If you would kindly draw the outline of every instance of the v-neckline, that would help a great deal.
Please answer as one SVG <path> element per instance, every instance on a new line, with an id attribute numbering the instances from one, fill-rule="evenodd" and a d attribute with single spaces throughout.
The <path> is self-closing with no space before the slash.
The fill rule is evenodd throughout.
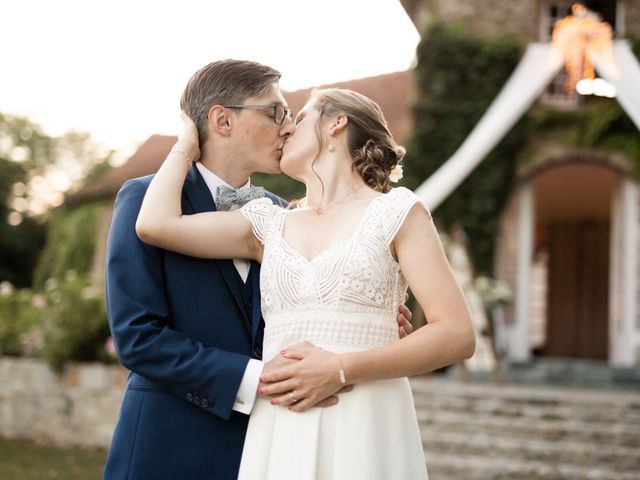
<path id="1" fill-rule="evenodd" d="M 386 194 L 383 194 L 376 197 L 367 204 L 356 228 L 350 236 L 322 250 L 311 259 L 309 259 L 292 247 L 283 236 L 284 228 L 288 211 L 284 209 L 284 212 L 279 234 L 280 240 L 286 249 L 301 259 L 308 265 L 313 264 L 316 260 L 335 249 L 351 242 L 356 238 L 363 226 L 364 222 L 370 211 L 373 204 L 378 200 L 386 196 Z"/>

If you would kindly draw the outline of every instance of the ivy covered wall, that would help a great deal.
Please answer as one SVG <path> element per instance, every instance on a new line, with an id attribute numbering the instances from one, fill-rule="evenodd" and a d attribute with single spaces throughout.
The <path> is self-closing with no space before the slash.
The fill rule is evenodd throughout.
<path id="1" fill-rule="evenodd" d="M 416 86 L 416 99 L 413 107 L 414 129 L 407 146 L 407 156 L 404 163 L 406 175 L 405 185 L 414 189 L 439 168 L 459 147 L 477 123 L 514 70 L 521 55 L 521 47 L 515 38 L 506 35 L 483 41 L 466 33 L 462 27 L 447 27 L 437 23 L 424 35 L 417 49 Z M 477 273 L 488 273 L 492 269 L 494 240 L 498 225 L 498 215 L 511 189 L 515 168 L 514 160 L 523 142 L 522 124 L 518 124 L 458 188 L 433 213 L 441 228 L 448 229 L 456 224 L 462 226 L 470 238 L 470 247 Z"/>
<path id="2" fill-rule="evenodd" d="M 570 111 L 536 105 L 523 117 L 465 180 L 433 213 L 440 227 L 447 230 L 456 225 L 462 226 L 469 237 L 469 246 L 477 273 L 490 274 L 493 270 L 495 245 L 501 213 L 514 186 L 517 167 L 527 162 L 543 147 L 552 144 L 609 152 L 621 152 L 634 163 L 636 174 L 640 166 L 640 133 L 615 100 L 587 96 L 578 109 Z M 417 49 L 416 86 L 415 102 L 412 109 L 414 125 L 411 137 L 407 144 L 404 185 L 414 189 L 438 169 L 461 145 L 500 91 L 520 60 L 524 47 L 515 38 L 503 35 L 490 38 L 477 38 L 468 33 L 463 26 L 434 24 L 424 34 Z M 631 40 L 637 56 L 640 42 Z"/>

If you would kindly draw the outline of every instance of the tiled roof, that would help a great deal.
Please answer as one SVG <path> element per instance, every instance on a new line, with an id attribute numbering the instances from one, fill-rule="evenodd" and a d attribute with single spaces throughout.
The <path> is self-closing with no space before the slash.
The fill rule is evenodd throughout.
<path id="1" fill-rule="evenodd" d="M 382 109 L 395 139 L 400 143 L 406 141 L 411 125 L 410 102 L 414 86 L 414 77 L 413 70 L 399 72 L 361 79 L 346 81 L 320 87 L 335 87 L 351 89 L 365 95 L 378 103 Z M 307 100 L 312 88 L 284 93 L 291 108 L 295 113 L 301 108 Z"/>
<path id="2" fill-rule="evenodd" d="M 413 91 L 414 83 L 413 70 L 406 71 L 325 85 L 321 87 L 334 87 L 347 88 L 366 95 L 378 103 L 382 109 L 393 134 L 399 143 L 403 143 L 408 135 L 411 125 L 411 118 L 409 103 Z M 74 203 L 97 198 L 108 198 L 114 196 L 126 180 L 155 173 L 176 141 L 176 136 L 151 135 L 123 165 L 107 172 L 103 175 L 85 185 L 80 191 L 67 197 L 66 202 Z M 284 93 L 292 110 L 296 112 L 304 105 L 312 89 L 307 89 Z"/>
<path id="3" fill-rule="evenodd" d="M 109 171 L 88 183 L 76 193 L 67 196 L 64 203 L 75 203 L 92 199 L 113 197 L 127 180 L 147 175 L 156 172 L 178 138 L 174 136 L 151 135 L 124 164 Z"/>

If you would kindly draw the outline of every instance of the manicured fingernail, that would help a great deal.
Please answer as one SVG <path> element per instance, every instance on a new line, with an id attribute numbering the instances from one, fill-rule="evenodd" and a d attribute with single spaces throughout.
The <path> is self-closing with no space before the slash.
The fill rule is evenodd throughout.
<path id="1" fill-rule="evenodd" d="M 263 389 L 259 389 L 258 392 L 258 394 L 262 395 L 264 394 L 264 390 Z"/>
<path id="2" fill-rule="evenodd" d="M 281 355 L 285 355 L 287 352 L 286 348 L 284 351 L 283 349 L 280 353 Z"/>

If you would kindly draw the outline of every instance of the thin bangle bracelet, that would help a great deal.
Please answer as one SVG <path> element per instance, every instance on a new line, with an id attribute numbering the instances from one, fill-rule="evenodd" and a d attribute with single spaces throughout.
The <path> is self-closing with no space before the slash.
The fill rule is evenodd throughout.
<path id="1" fill-rule="evenodd" d="M 186 152 L 180 150 L 174 149 L 172 149 L 169 153 L 169 154 L 173 153 L 177 153 L 183 155 L 187 164 L 189 168 L 192 166 L 193 162 L 189 157 Z"/>
<path id="2" fill-rule="evenodd" d="M 345 372 L 343 367 L 342 360 L 340 355 L 338 355 L 338 358 L 340 365 L 339 375 L 340 381 L 342 385 L 346 385 L 347 382 L 346 381 Z"/>

